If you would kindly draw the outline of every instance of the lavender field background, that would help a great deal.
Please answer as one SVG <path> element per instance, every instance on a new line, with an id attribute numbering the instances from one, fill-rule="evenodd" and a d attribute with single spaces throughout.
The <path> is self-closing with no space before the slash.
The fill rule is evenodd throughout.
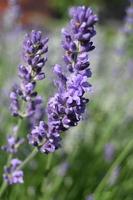
<path id="1" fill-rule="evenodd" d="M 47 168 L 50 155 L 39 153 L 28 163 L 24 169 L 24 184 L 8 186 L 1 198 L 3 200 L 86 200 L 133 200 L 133 88 L 132 90 L 133 82 L 133 1 L 112 0 L 108 4 L 106 0 L 94 1 L 60 1 L 63 3 L 54 0 L 51 4 L 50 10 L 48 15 L 31 15 L 30 19 L 33 18 L 32 22 L 25 23 L 22 19 L 25 11 L 20 2 L 17 5 L 21 6 L 14 10 L 8 5 L 1 16 L 0 25 L 0 146 L 5 145 L 6 136 L 10 134 L 17 121 L 17 120 L 10 115 L 9 104 L 9 95 L 12 85 L 18 81 L 17 73 L 18 65 L 22 60 L 21 55 L 22 44 L 25 34 L 33 29 L 41 30 L 43 34 L 49 37 L 49 43 L 48 60 L 45 69 L 47 79 L 39 83 L 38 90 L 44 99 L 44 105 L 46 106 L 48 98 L 50 97 L 55 89 L 53 82 L 53 65 L 57 63 L 63 63 L 62 57 L 63 53 L 61 46 L 61 29 L 69 22 L 68 11 L 71 6 L 86 5 L 92 7 L 95 12 L 99 14 L 99 21 L 96 26 L 97 34 L 93 40 L 96 47 L 94 51 L 90 53 L 90 64 L 93 75 L 90 81 L 93 88 L 83 121 L 76 127 L 69 130 L 63 134 L 62 147 L 57 151 L 53 153 L 49 169 Z M 19 135 L 25 137 L 25 142 L 16 155 L 22 160 L 28 155 L 32 148 L 28 143 L 27 136 L 29 129 L 29 125 L 25 119 L 20 128 Z M 6 165 L 7 153 L 0 150 L 0 183 L 2 183 L 3 166 Z M 41 18 L 41 25 L 39 22 Z"/>

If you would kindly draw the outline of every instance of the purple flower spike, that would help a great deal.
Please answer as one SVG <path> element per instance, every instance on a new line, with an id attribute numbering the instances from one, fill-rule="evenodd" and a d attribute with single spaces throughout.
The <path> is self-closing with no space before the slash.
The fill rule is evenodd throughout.
<path id="1" fill-rule="evenodd" d="M 69 72 L 66 77 L 61 66 L 57 64 L 54 67 L 54 72 L 57 78 L 55 82 L 58 89 L 54 96 L 49 99 L 47 106 L 47 119 L 48 117 L 47 127 L 42 131 L 46 134 L 41 134 L 40 126 L 35 126 L 29 135 L 29 143 L 37 147 L 43 153 L 51 153 L 60 147 L 61 135 L 62 132 L 68 130 L 70 127 L 78 125 L 79 121 L 81 120 L 87 104 L 89 100 L 85 95 L 91 91 L 91 85 L 88 81 L 88 79 L 92 74 L 89 65 L 90 66 L 88 52 L 94 49 L 93 43 L 91 39 L 96 33 L 94 26 L 97 21 L 97 16 L 93 14 L 92 9 L 81 6 L 71 9 L 71 14 L 72 18 L 68 29 L 63 29 L 62 32 L 64 36 L 62 43 L 62 45 L 65 51 L 64 60 L 65 63 Z"/>
<path id="2" fill-rule="evenodd" d="M 48 43 L 48 38 L 42 38 L 42 34 L 41 31 L 37 31 L 33 30 L 31 33 L 26 35 L 24 40 L 23 47 L 23 56 L 25 63 L 24 65 L 19 65 L 18 70 L 18 74 L 21 80 L 21 83 L 19 87 L 14 89 L 13 90 L 10 95 L 11 102 L 10 106 L 11 112 L 13 116 L 17 116 L 24 117 L 29 116 L 33 119 L 35 114 L 35 111 L 39 110 L 38 105 L 42 103 L 42 102 L 39 103 L 37 99 L 41 98 L 37 95 L 36 88 L 36 84 L 38 80 L 41 80 L 45 78 L 45 73 L 42 71 L 46 61 L 47 61 L 47 57 L 46 54 L 48 50 L 47 41 Z M 21 105 L 22 101 L 23 101 L 27 102 L 25 108 L 25 111 L 21 109 L 24 109 Z M 31 120 L 34 122 L 36 120 Z"/>
<path id="3" fill-rule="evenodd" d="M 4 172 L 3 176 L 4 180 L 8 183 L 7 184 L 11 185 L 14 184 L 19 184 L 23 183 L 23 171 L 16 169 L 20 166 L 21 162 L 21 161 L 17 159 L 13 158 L 15 159 L 12 159 L 9 166 L 4 167 Z"/>
<path id="4" fill-rule="evenodd" d="M 89 65 L 88 57 L 87 55 L 86 53 L 92 50 L 95 48 L 91 39 L 96 33 L 94 26 L 97 21 L 98 21 L 98 17 L 95 15 L 94 15 L 92 10 L 91 9 L 84 6 L 80 6 L 72 9 L 71 12 L 72 19 L 70 22 L 70 24 L 68 30 L 67 29 L 63 29 L 62 32 L 64 36 L 65 39 L 63 40 L 62 45 L 66 52 L 64 59 L 65 63 L 68 65 L 68 69 L 71 71 L 75 70 L 73 62 L 74 62 L 78 59 L 79 59 L 79 62 L 76 64 L 78 65 L 77 67 L 80 65 L 81 69 L 77 69 L 80 70 L 81 70 L 88 67 Z M 84 58 L 82 61 L 81 60 L 82 54 L 80 54 L 78 58 L 77 59 L 78 54 L 84 52 L 87 57 L 88 58 Z M 83 65 L 83 66 L 78 63 L 81 61 L 84 64 Z"/>

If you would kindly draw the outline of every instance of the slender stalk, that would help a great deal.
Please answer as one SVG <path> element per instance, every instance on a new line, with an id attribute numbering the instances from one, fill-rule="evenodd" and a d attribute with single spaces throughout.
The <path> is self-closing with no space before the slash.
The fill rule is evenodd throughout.
<path id="1" fill-rule="evenodd" d="M 18 170 L 24 168 L 24 167 L 29 161 L 33 159 L 34 156 L 35 158 L 35 154 L 36 155 L 38 151 L 37 148 L 34 148 L 33 150 L 28 156 L 19 166 L 17 169 Z"/>
<path id="2" fill-rule="evenodd" d="M 48 158 L 46 166 L 46 171 L 49 171 L 51 165 L 53 154 L 51 152 L 48 156 Z"/>
<path id="3" fill-rule="evenodd" d="M 97 194 L 104 189 L 105 186 L 107 182 L 110 175 L 116 167 L 120 165 L 121 163 L 125 158 L 131 149 L 132 147 L 133 149 L 133 141 L 131 140 L 130 140 L 125 148 L 116 159 L 109 169 L 106 174 L 103 178 L 99 185 L 97 187 L 94 192 L 95 197 L 96 195 Z"/>
<path id="4" fill-rule="evenodd" d="M 0 198 L 1 198 L 4 192 L 7 187 L 7 184 L 4 180 L 3 182 L 0 189 Z"/>
<path id="5" fill-rule="evenodd" d="M 18 132 L 20 128 L 22 121 L 22 119 L 21 116 L 18 120 L 17 129 L 16 133 L 15 131 L 14 137 L 17 137 Z"/>

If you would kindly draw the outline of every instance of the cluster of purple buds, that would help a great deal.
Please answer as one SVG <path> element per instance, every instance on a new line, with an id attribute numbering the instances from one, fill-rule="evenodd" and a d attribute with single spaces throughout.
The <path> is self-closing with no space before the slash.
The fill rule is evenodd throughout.
<path id="1" fill-rule="evenodd" d="M 66 54 L 64 57 L 64 60 L 67 65 L 68 66 L 70 71 L 81 71 L 85 69 L 89 66 L 88 54 L 87 53 L 95 48 L 91 39 L 96 33 L 94 26 L 95 24 L 98 20 L 97 16 L 93 14 L 93 12 L 91 8 L 87 8 L 84 6 L 81 6 L 73 8 L 70 15 L 72 16 L 72 18 L 68 27 L 68 29 L 63 29 L 62 31 L 65 38 L 65 39 L 62 43 L 64 50 L 65 48 Z"/>
<path id="2" fill-rule="evenodd" d="M 29 135 L 29 143 L 38 148 L 41 152 L 50 153 L 54 151 L 60 147 L 61 132 L 68 130 L 71 126 L 76 126 L 81 119 L 84 112 L 89 99 L 85 97 L 86 93 L 89 93 L 91 89 L 91 85 L 88 81 L 88 78 L 91 77 L 91 74 L 88 52 L 94 49 L 93 43 L 91 39 L 96 33 L 94 26 L 98 19 L 96 15 L 94 15 L 91 9 L 84 6 L 80 6 L 73 9 L 71 13 L 72 18 L 69 25 L 68 29 L 63 29 L 62 34 L 63 32 L 64 38 L 62 44 L 65 51 L 64 60 L 69 73 L 65 76 L 61 66 L 57 64 L 54 67 L 54 71 L 57 77 L 57 79 L 55 83 L 58 88 L 58 90 L 53 97 L 50 98 L 48 102 L 47 109 L 48 123 L 40 122 L 39 126 L 35 126 Z"/>
<path id="3" fill-rule="evenodd" d="M 127 9 L 126 12 L 125 25 L 124 29 L 125 33 L 132 35 L 133 33 L 133 0 L 130 0 L 130 5 Z"/>
<path id="4" fill-rule="evenodd" d="M 19 146 L 24 142 L 24 138 L 19 138 L 17 135 L 18 130 L 18 126 L 14 126 L 16 127 L 13 127 L 12 132 L 12 134 L 8 135 L 7 138 L 7 144 L 1 147 L 1 150 L 3 150 L 11 154 L 13 154 L 17 153 Z"/>
<path id="5" fill-rule="evenodd" d="M 18 148 L 24 141 L 24 139 L 17 138 L 13 135 L 9 135 L 7 138 L 7 144 L 1 147 L 1 149 L 7 152 L 12 154 L 17 153 Z"/>
<path id="6" fill-rule="evenodd" d="M 23 171 L 20 170 L 19 167 L 21 163 L 21 161 L 15 158 L 13 159 L 12 159 L 9 166 L 7 167 L 6 165 L 4 168 L 4 172 L 3 176 L 4 180 L 8 183 L 6 184 L 10 184 L 8 185 L 14 184 L 23 183 Z"/>
<path id="7" fill-rule="evenodd" d="M 45 109 L 44 104 L 36 104 L 34 114 L 33 116 L 29 117 L 29 126 L 31 127 L 37 125 L 40 121 L 40 120 L 44 119 L 45 115 Z M 32 104 L 28 106 L 30 106 L 29 109 L 31 107 L 32 110 Z"/>
<path id="8" fill-rule="evenodd" d="M 32 31 L 31 33 L 26 35 L 23 45 L 23 56 L 25 63 L 25 65 L 19 65 L 19 70 L 18 74 L 21 80 L 21 82 L 20 86 L 15 86 L 12 91 L 10 95 L 11 103 L 10 108 L 11 106 L 11 112 L 13 116 L 17 116 L 24 117 L 33 115 L 36 110 L 36 106 L 42 103 L 42 99 L 41 97 L 37 95 L 37 91 L 35 90 L 36 86 L 36 82 L 45 78 L 45 74 L 42 70 L 47 60 L 47 56 L 46 58 L 45 54 L 48 50 L 47 41 L 48 43 L 48 38 L 43 39 L 40 31 Z M 23 100 L 23 104 L 26 104 L 26 108 L 24 113 L 23 111 L 22 102 Z"/>
<path id="9" fill-rule="evenodd" d="M 50 131 L 48 126 L 45 122 L 41 121 L 40 120 L 39 126 L 35 126 L 32 130 L 28 137 L 29 141 L 29 143 L 36 147 L 41 151 L 39 152 L 45 153 L 54 152 L 60 145 L 60 137 L 59 133 L 55 132 L 54 132 L 50 134 Z"/>

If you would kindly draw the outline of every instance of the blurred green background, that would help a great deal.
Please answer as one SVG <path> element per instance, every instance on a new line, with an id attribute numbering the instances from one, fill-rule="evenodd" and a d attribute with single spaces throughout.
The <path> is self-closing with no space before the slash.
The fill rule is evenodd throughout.
<path id="1" fill-rule="evenodd" d="M 93 86 L 93 92 L 90 96 L 90 102 L 83 120 L 78 126 L 73 128 L 65 134 L 62 143 L 62 148 L 53 154 L 51 166 L 49 171 L 46 170 L 48 156 L 40 153 L 24 168 L 24 184 L 20 185 L 9 186 L 3 196 L 2 200 L 95 200 L 133 200 L 133 118 L 133 92 L 132 88 L 133 84 L 133 27 L 128 21 L 126 17 L 126 10 L 130 5 L 128 1 L 120 0 L 92 0 L 88 1 L 72 0 L 63 0 L 59 1 L 55 0 L 51 1 L 42 1 L 48 5 L 44 10 L 48 9 L 47 15 L 38 9 L 41 7 L 41 1 L 30 1 L 28 6 L 31 20 L 26 20 L 25 5 L 22 0 L 22 15 L 15 25 L 20 28 L 14 31 L 11 27 L 4 26 L 4 17 L 8 7 L 4 7 L 3 15 L 1 15 L 0 32 L 0 145 L 5 144 L 6 135 L 10 134 L 13 127 L 18 121 L 11 116 L 9 110 L 9 92 L 14 82 L 18 82 L 17 73 L 17 65 L 22 62 L 21 55 L 22 42 L 26 32 L 38 28 L 50 37 L 49 45 L 48 62 L 46 65 L 46 79 L 39 84 L 38 89 L 44 98 L 45 106 L 47 100 L 55 89 L 51 80 L 53 79 L 52 68 L 55 63 L 62 63 L 61 30 L 69 21 L 68 14 L 68 8 L 72 6 L 82 5 L 91 6 L 99 16 L 99 23 L 96 28 L 97 32 L 94 42 L 96 49 L 90 54 L 91 66 L 93 75 L 90 81 Z M 17 157 L 23 160 L 32 149 L 27 143 L 21 147 Z M 2 179 L 3 166 L 6 162 L 7 154 L 1 151 L 0 154 L 0 183 Z M 19 135 L 27 137 L 28 132 L 28 126 L 25 120 L 21 126 Z M 36 3 L 38 10 L 37 14 L 31 12 L 32 8 L 32 3 Z M 39 23 L 40 16 L 43 23 Z M 107 158 L 110 154 L 111 158 Z"/>

